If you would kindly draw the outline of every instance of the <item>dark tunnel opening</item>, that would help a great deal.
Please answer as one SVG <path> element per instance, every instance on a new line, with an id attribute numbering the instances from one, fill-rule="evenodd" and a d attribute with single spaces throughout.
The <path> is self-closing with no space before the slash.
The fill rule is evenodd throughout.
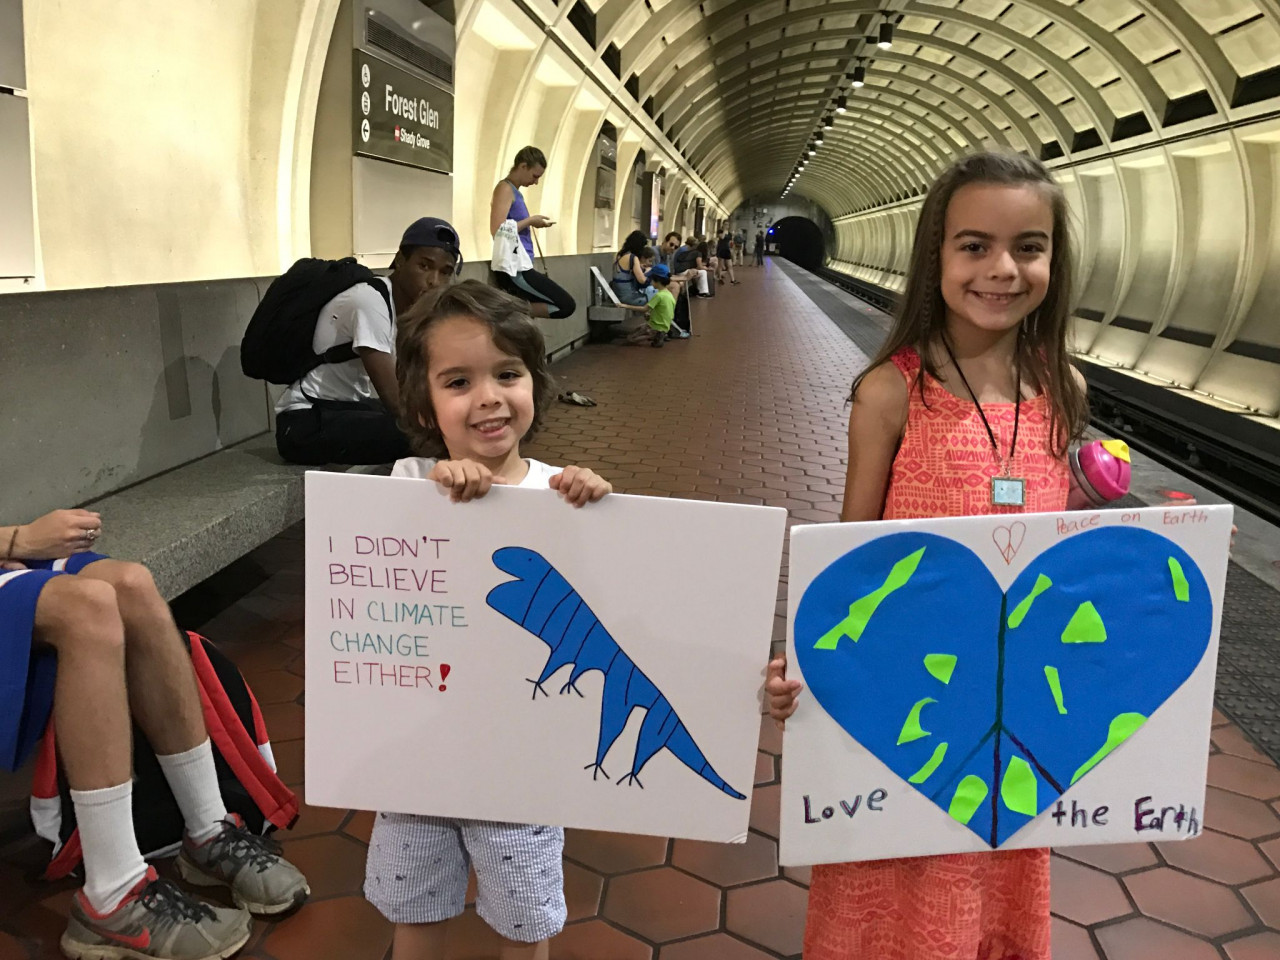
<path id="1" fill-rule="evenodd" d="M 772 226 L 772 238 L 780 255 L 808 271 L 820 270 L 825 264 L 825 240 L 819 227 L 810 219 L 798 216 L 789 216 L 783 218 Z"/>

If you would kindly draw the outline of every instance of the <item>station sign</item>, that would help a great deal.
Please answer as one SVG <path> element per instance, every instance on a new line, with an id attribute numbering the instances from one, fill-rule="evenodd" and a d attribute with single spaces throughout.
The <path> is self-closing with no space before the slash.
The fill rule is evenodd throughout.
<path id="1" fill-rule="evenodd" d="M 357 49 L 353 55 L 354 73 L 353 145 L 355 154 L 448 173 L 453 170 L 454 96 L 445 89 Z"/>

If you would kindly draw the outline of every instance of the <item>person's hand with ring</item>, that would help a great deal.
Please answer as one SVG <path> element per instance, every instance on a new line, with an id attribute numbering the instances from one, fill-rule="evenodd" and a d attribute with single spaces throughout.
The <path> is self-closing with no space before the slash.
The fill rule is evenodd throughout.
<path id="1" fill-rule="evenodd" d="M 101 517 L 98 513 L 81 509 L 54 510 L 28 524 L 20 526 L 12 540 L 12 546 L 7 559 L 55 559 L 89 551 L 101 532 Z"/>

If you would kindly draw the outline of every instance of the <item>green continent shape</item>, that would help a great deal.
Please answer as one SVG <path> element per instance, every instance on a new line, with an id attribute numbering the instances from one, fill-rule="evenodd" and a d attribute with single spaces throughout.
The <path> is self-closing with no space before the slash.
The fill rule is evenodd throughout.
<path id="1" fill-rule="evenodd" d="M 1013 756 L 1001 781 L 1000 791 L 1002 800 L 1007 808 L 1014 812 L 1033 817 L 1037 815 L 1037 783 L 1034 771 L 1022 757 Z"/>
<path id="2" fill-rule="evenodd" d="M 904 723 L 896 745 L 900 745 L 930 736 L 930 732 L 924 730 L 921 725 L 920 714 L 924 706 L 938 702 L 932 698 L 924 698 L 913 705 Z"/>
<path id="3" fill-rule="evenodd" d="M 958 785 L 951 801 L 948 812 L 951 817 L 966 826 L 988 794 L 988 787 L 984 780 L 974 775 L 968 775 Z"/>
<path id="4" fill-rule="evenodd" d="M 1017 628 L 1024 619 L 1035 599 L 1052 585 L 1052 581 L 1045 575 L 1039 574 L 1032 590 L 1015 608 L 1008 618 L 1008 625 L 1010 629 Z"/>
<path id="5" fill-rule="evenodd" d="M 941 742 L 935 749 L 929 760 L 914 774 L 908 779 L 908 783 L 917 784 L 924 783 L 933 774 L 943 761 L 949 746 L 947 742 Z"/>
<path id="6" fill-rule="evenodd" d="M 856 644 L 877 608 L 888 595 L 906 585 L 916 570 L 926 548 L 922 548 L 895 563 L 885 581 L 878 589 L 855 601 L 850 606 L 848 616 L 836 624 L 815 642 L 814 649 L 835 650 L 841 637 L 847 636 Z"/>
<path id="7" fill-rule="evenodd" d="M 929 654 L 924 657 L 924 665 L 930 674 L 944 684 L 949 684 L 957 659 L 957 655 L 945 654 Z"/>
<path id="8" fill-rule="evenodd" d="M 1107 633 L 1101 617 L 1091 601 L 1086 601 L 1080 604 L 1061 635 L 1061 642 L 1066 643 L 1099 643 L 1107 640 Z"/>
<path id="9" fill-rule="evenodd" d="M 1068 714 L 1064 704 L 1063 694 L 1060 682 L 1059 673 L 1056 667 L 1045 665 L 1044 672 L 1056 705 L 1059 714 Z"/>
<path id="10" fill-rule="evenodd" d="M 1171 556 L 1167 559 L 1169 568 L 1172 577 L 1175 596 L 1179 602 L 1189 602 L 1189 584 L 1178 560 Z"/>
<path id="11" fill-rule="evenodd" d="M 1075 783 L 1140 728 L 1147 718 L 1139 713 L 1123 713 L 1114 718 L 1110 724 L 1106 743 L 1076 771 L 1070 782 Z"/>

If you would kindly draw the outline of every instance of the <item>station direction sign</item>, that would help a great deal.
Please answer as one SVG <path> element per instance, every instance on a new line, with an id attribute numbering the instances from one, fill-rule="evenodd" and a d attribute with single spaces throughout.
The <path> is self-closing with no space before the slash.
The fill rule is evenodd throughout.
<path id="1" fill-rule="evenodd" d="M 447 173 L 453 170 L 454 96 L 445 89 L 360 50 L 354 50 L 354 72 L 353 147 L 356 154 Z"/>

